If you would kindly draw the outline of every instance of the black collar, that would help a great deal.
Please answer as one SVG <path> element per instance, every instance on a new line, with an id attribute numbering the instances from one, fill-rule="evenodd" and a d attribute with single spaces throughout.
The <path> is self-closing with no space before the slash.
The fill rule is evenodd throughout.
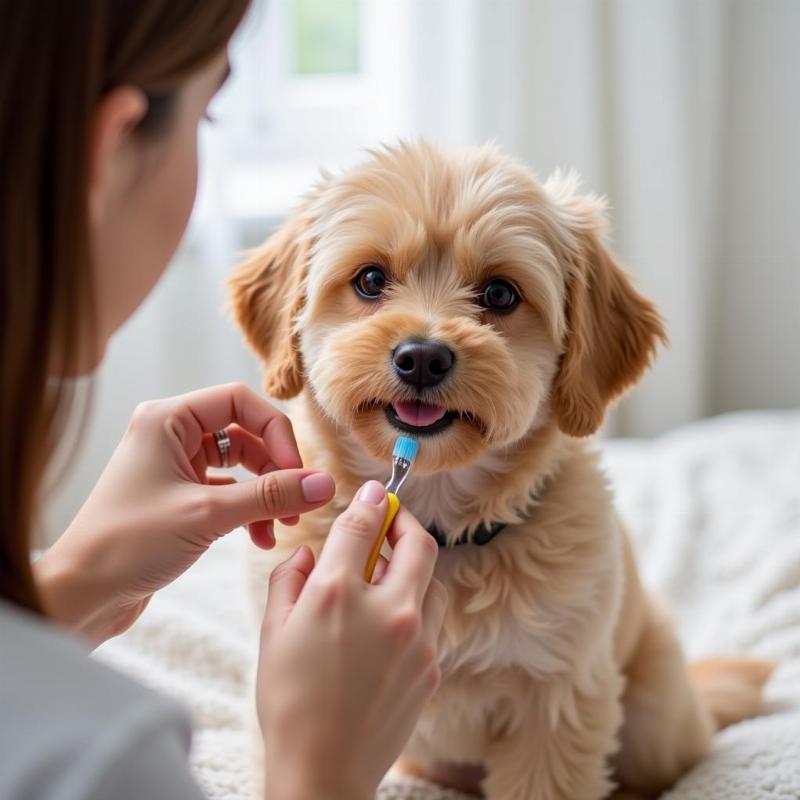
<path id="1" fill-rule="evenodd" d="M 473 531 L 471 537 L 468 529 L 464 529 L 451 545 L 447 542 L 445 533 L 440 530 L 436 525 L 430 525 L 427 530 L 433 536 L 440 548 L 470 544 L 481 546 L 488 544 L 499 534 L 508 527 L 509 523 L 499 522 L 495 522 L 488 524 L 480 523 Z M 532 509 L 540 500 L 541 492 L 531 494 L 529 498 L 530 503 L 525 514 L 525 520 L 529 517 Z"/>
<path id="2" fill-rule="evenodd" d="M 507 523 L 495 522 L 488 525 L 482 523 L 476 528 L 471 536 L 466 528 L 452 544 L 452 546 L 468 544 L 472 544 L 480 546 L 487 544 L 507 527 Z M 449 546 L 444 533 L 434 525 L 428 528 L 429 532 L 435 539 L 440 548 Z"/>

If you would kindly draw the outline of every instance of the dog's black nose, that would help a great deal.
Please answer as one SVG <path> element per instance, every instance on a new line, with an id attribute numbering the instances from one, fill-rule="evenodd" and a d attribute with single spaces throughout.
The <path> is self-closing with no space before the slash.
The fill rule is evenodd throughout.
<path id="1" fill-rule="evenodd" d="M 400 379 L 420 390 L 427 387 L 435 386 L 443 380 L 451 369 L 454 361 L 454 353 L 444 345 L 438 342 L 422 340 L 408 340 L 399 344 L 392 354 L 393 368 Z"/>

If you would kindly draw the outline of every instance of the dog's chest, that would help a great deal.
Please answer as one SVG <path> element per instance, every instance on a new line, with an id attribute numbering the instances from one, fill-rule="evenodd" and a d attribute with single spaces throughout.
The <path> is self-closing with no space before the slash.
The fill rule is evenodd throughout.
<path id="1" fill-rule="evenodd" d="M 406 755 L 424 762 L 431 759 L 459 764 L 470 763 L 479 764 L 485 761 L 489 747 L 507 730 L 518 722 L 522 707 L 529 703 L 532 684 L 529 676 L 523 671 L 514 668 L 493 670 L 476 674 L 467 669 L 456 670 L 444 676 L 441 684 L 435 695 L 429 700 L 406 750 Z"/>
<path id="2" fill-rule="evenodd" d="M 488 548 L 503 548 L 502 536 L 515 535 L 513 528 L 477 553 L 475 545 L 442 550 L 436 570 L 437 577 L 447 586 L 450 600 L 439 647 L 441 667 L 445 675 L 464 668 L 474 673 L 496 669 L 520 669 L 530 675 L 542 679 L 564 670 L 568 665 L 580 627 L 572 610 L 561 606 L 544 581 L 539 581 L 534 564 L 525 565 L 523 554 L 505 559 L 488 553 Z M 513 566 L 506 562 L 515 560 Z"/>

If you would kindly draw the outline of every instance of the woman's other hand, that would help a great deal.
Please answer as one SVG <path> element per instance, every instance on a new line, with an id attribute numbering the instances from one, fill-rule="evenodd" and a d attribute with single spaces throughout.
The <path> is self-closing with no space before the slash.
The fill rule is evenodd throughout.
<path id="1" fill-rule="evenodd" d="M 436 543 L 408 511 L 401 509 L 389 533 L 394 556 L 372 585 L 363 580 L 365 565 L 386 513 L 385 491 L 378 482 L 367 482 L 349 508 L 335 522 L 315 567 L 312 552 L 304 546 L 272 573 L 262 631 L 256 700 L 265 743 L 268 796 L 275 798 L 372 798 L 379 782 L 403 748 L 427 700 L 438 685 L 439 673 L 436 644 L 447 602 L 446 589 L 432 576 L 438 550 Z"/>
<path id="2" fill-rule="evenodd" d="M 69 528 L 35 565 L 37 579 L 49 614 L 98 642 L 128 628 L 145 607 L 153 593 L 171 582 L 193 564 L 218 537 L 246 524 L 256 545 L 272 547 L 274 518 L 290 522 L 300 514 L 321 507 L 333 497 L 334 480 L 326 473 L 304 468 L 288 418 L 242 384 L 232 384 L 208 388 L 177 397 L 144 403 L 135 410 L 128 428 L 97 485 Z M 258 477 L 239 483 L 227 476 L 208 476 L 207 468 L 224 466 L 213 433 L 225 428 L 231 440 L 227 466 L 241 465 Z"/>

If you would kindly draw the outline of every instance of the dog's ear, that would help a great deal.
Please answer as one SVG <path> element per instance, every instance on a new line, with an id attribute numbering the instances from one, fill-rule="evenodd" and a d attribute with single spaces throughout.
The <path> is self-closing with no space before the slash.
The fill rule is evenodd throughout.
<path id="1" fill-rule="evenodd" d="M 310 245 L 306 235 L 308 224 L 301 210 L 263 244 L 249 254 L 247 258 L 237 269 L 229 281 L 231 308 L 235 319 L 242 329 L 248 343 L 265 362 L 265 388 L 268 394 L 279 399 L 288 399 L 297 395 L 303 389 L 303 368 L 296 323 L 305 303 L 305 285 Z"/>
<path id="2" fill-rule="evenodd" d="M 560 429 L 573 436 L 588 436 L 601 426 L 608 405 L 638 380 L 651 361 L 658 343 L 667 341 L 664 325 L 655 305 L 635 290 L 630 277 L 617 263 L 603 242 L 605 230 L 605 202 L 594 196 L 583 196 L 577 193 L 577 176 L 556 174 L 545 185 L 561 223 L 569 228 L 573 244 L 568 250 L 569 268 L 566 307 L 567 330 L 565 348 L 551 394 L 552 409 Z"/>

